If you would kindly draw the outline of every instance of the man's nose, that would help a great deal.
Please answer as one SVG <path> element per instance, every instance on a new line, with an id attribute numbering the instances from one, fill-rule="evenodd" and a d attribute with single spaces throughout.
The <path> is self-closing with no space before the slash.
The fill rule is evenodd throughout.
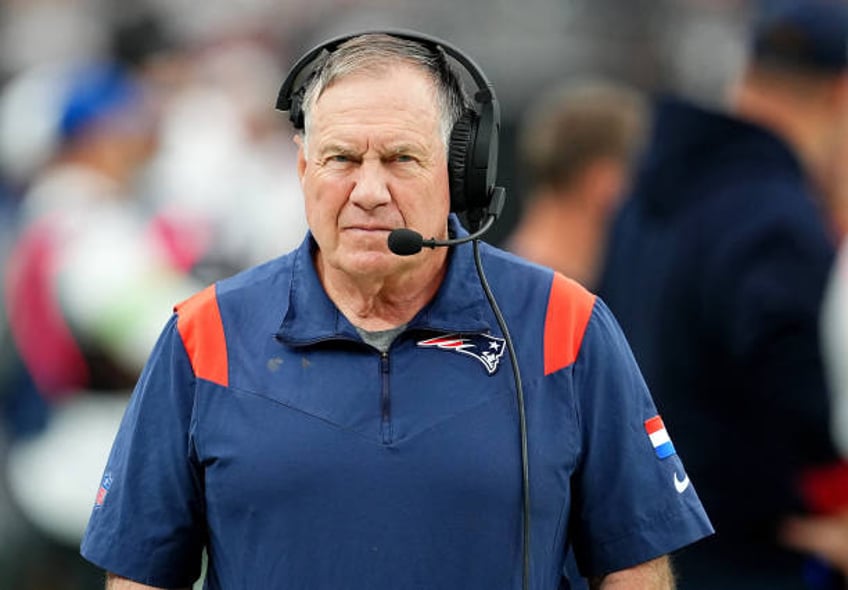
<path id="1" fill-rule="evenodd" d="M 358 168 L 354 186 L 350 195 L 350 201 L 363 209 L 370 210 L 392 201 L 388 183 L 389 178 L 380 160 L 365 159 Z"/>

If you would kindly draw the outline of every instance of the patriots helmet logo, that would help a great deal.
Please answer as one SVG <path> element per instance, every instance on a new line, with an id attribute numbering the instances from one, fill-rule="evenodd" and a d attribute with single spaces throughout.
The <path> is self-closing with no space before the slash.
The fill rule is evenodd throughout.
<path id="1" fill-rule="evenodd" d="M 435 347 L 440 349 L 454 351 L 475 358 L 483 364 L 488 374 L 495 374 L 505 350 L 505 343 L 504 339 L 485 334 L 474 334 L 466 335 L 450 334 L 420 341 L 416 344 L 420 347 Z"/>

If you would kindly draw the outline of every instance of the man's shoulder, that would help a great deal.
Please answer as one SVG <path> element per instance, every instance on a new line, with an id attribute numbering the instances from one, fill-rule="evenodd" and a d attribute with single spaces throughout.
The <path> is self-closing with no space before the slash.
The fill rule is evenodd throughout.
<path id="1" fill-rule="evenodd" d="M 278 329 L 286 308 L 293 266 L 292 255 L 286 255 L 212 284 L 175 306 L 176 327 L 197 377 L 225 386 L 229 385 L 231 374 L 229 359 L 233 350 L 241 350 L 255 346 L 257 342 Z"/>
<path id="2" fill-rule="evenodd" d="M 710 209 L 705 238 L 716 241 L 715 253 L 737 258 L 756 254 L 771 255 L 779 248 L 803 256 L 824 261 L 832 256 L 833 246 L 824 217 L 816 202 L 817 198 L 803 182 L 775 176 L 764 175 L 759 178 L 749 178 L 732 186 L 728 183 L 717 197 L 714 207 Z"/>
<path id="3" fill-rule="evenodd" d="M 515 281 L 517 279 L 534 283 L 550 283 L 554 271 L 548 267 L 537 264 L 510 252 L 489 244 L 481 244 L 481 252 L 483 259 L 484 271 L 495 280 Z"/>
<path id="4" fill-rule="evenodd" d="M 256 291 L 260 292 L 268 287 L 269 283 L 280 281 L 290 281 L 294 268 L 298 250 L 296 250 L 261 264 L 251 267 L 218 282 L 218 289 L 219 297 L 237 298 L 242 297 L 249 297 Z"/>
<path id="5" fill-rule="evenodd" d="M 560 287 L 559 292 L 560 296 L 570 299 L 580 300 L 593 299 L 594 295 L 578 282 L 548 267 L 530 261 L 517 255 L 493 246 L 485 246 L 485 253 L 484 270 L 497 281 L 502 281 L 514 286 L 521 286 L 522 290 L 534 287 L 541 287 L 545 293 L 549 293 L 556 282 Z"/>
<path id="6" fill-rule="evenodd" d="M 532 313 L 538 313 L 538 320 L 542 326 L 544 374 L 550 374 L 573 363 L 578 357 L 585 334 L 596 306 L 597 297 L 576 281 L 547 267 L 536 264 L 510 253 L 494 248 L 488 248 L 486 261 L 493 277 L 493 287 L 499 299 L 509 306 L 511 311 L 523 319 L 525 325 L 537 325 L 529 320 Z"/>
<path id="7" fill-rule="evenodd" d="M 219 314 L 224 307 L 232 309 L 269 305 L 281 295 L 287 294 L 293 270 L 295 253 L 293 252 L 244 270 L 236 274 L 213 283 L 175 306 L 174 310 L 183 322 L 193 317 L 208 314 L 214 306 Z"/>
<path id="8" fill-rule="evenodd" d="M 547 306 L 544 326 L 545 374 L 552 373 L 575 362 L 583 347 L 583 341 L 596 305 L 597 297 L 575 281 L 559 273 L 553 273 Z"/>

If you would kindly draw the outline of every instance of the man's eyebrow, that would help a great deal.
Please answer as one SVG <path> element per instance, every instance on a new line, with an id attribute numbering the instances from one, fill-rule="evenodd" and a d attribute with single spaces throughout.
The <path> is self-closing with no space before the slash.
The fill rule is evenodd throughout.
<path id="1" fill-rule="evenodd" d="M 337 154 L 347 156 L 355 156 L 359 154 L 358 150 L 354 146 L 337 143 L 330 143 L 330 144 L 323 145 L 319 151 L 319 156 L 324 156 L 328 154 Z"/>
<path id="2" fill-rule="evenodd" d="M 415 143 L 399 143 L 397 144 L 389 145 L 384 152 L 385 155 L 412 154 L 421 154 L 426 152 L 426 149 L 422 145 Z"/>

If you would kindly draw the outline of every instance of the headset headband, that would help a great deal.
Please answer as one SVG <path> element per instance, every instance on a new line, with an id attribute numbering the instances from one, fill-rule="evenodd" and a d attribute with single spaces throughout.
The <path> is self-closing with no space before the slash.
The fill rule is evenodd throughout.
<path id="1" fill-rule="evenodd" d="M 308 66 L 314 62 L 323 51 L 332 52 L 345 42 L 356 37 L 371 34 L 384 34 L 410 41 L 431 45 L 441 49 L 462 65 L 465 70 L 475 81 L 477 88 L 473 98 L 479 104 L 492 104 L 497 122 L 500 122 L 500 108 L 492 85 L 480 67 L 469 57 L 453 45 L 435 37 L 412 31 L 400 29 L 387 29 L 383 30 L 369 30 L 356 33 L 340 35 L 322 43 L 312 49 L 305 54 L 294 64 L 280 89 L 275 108 L 281 111 L 290 111 L 292 104 L 293 89 L 300 88 L 304 73 L 309 74 Z"/>

